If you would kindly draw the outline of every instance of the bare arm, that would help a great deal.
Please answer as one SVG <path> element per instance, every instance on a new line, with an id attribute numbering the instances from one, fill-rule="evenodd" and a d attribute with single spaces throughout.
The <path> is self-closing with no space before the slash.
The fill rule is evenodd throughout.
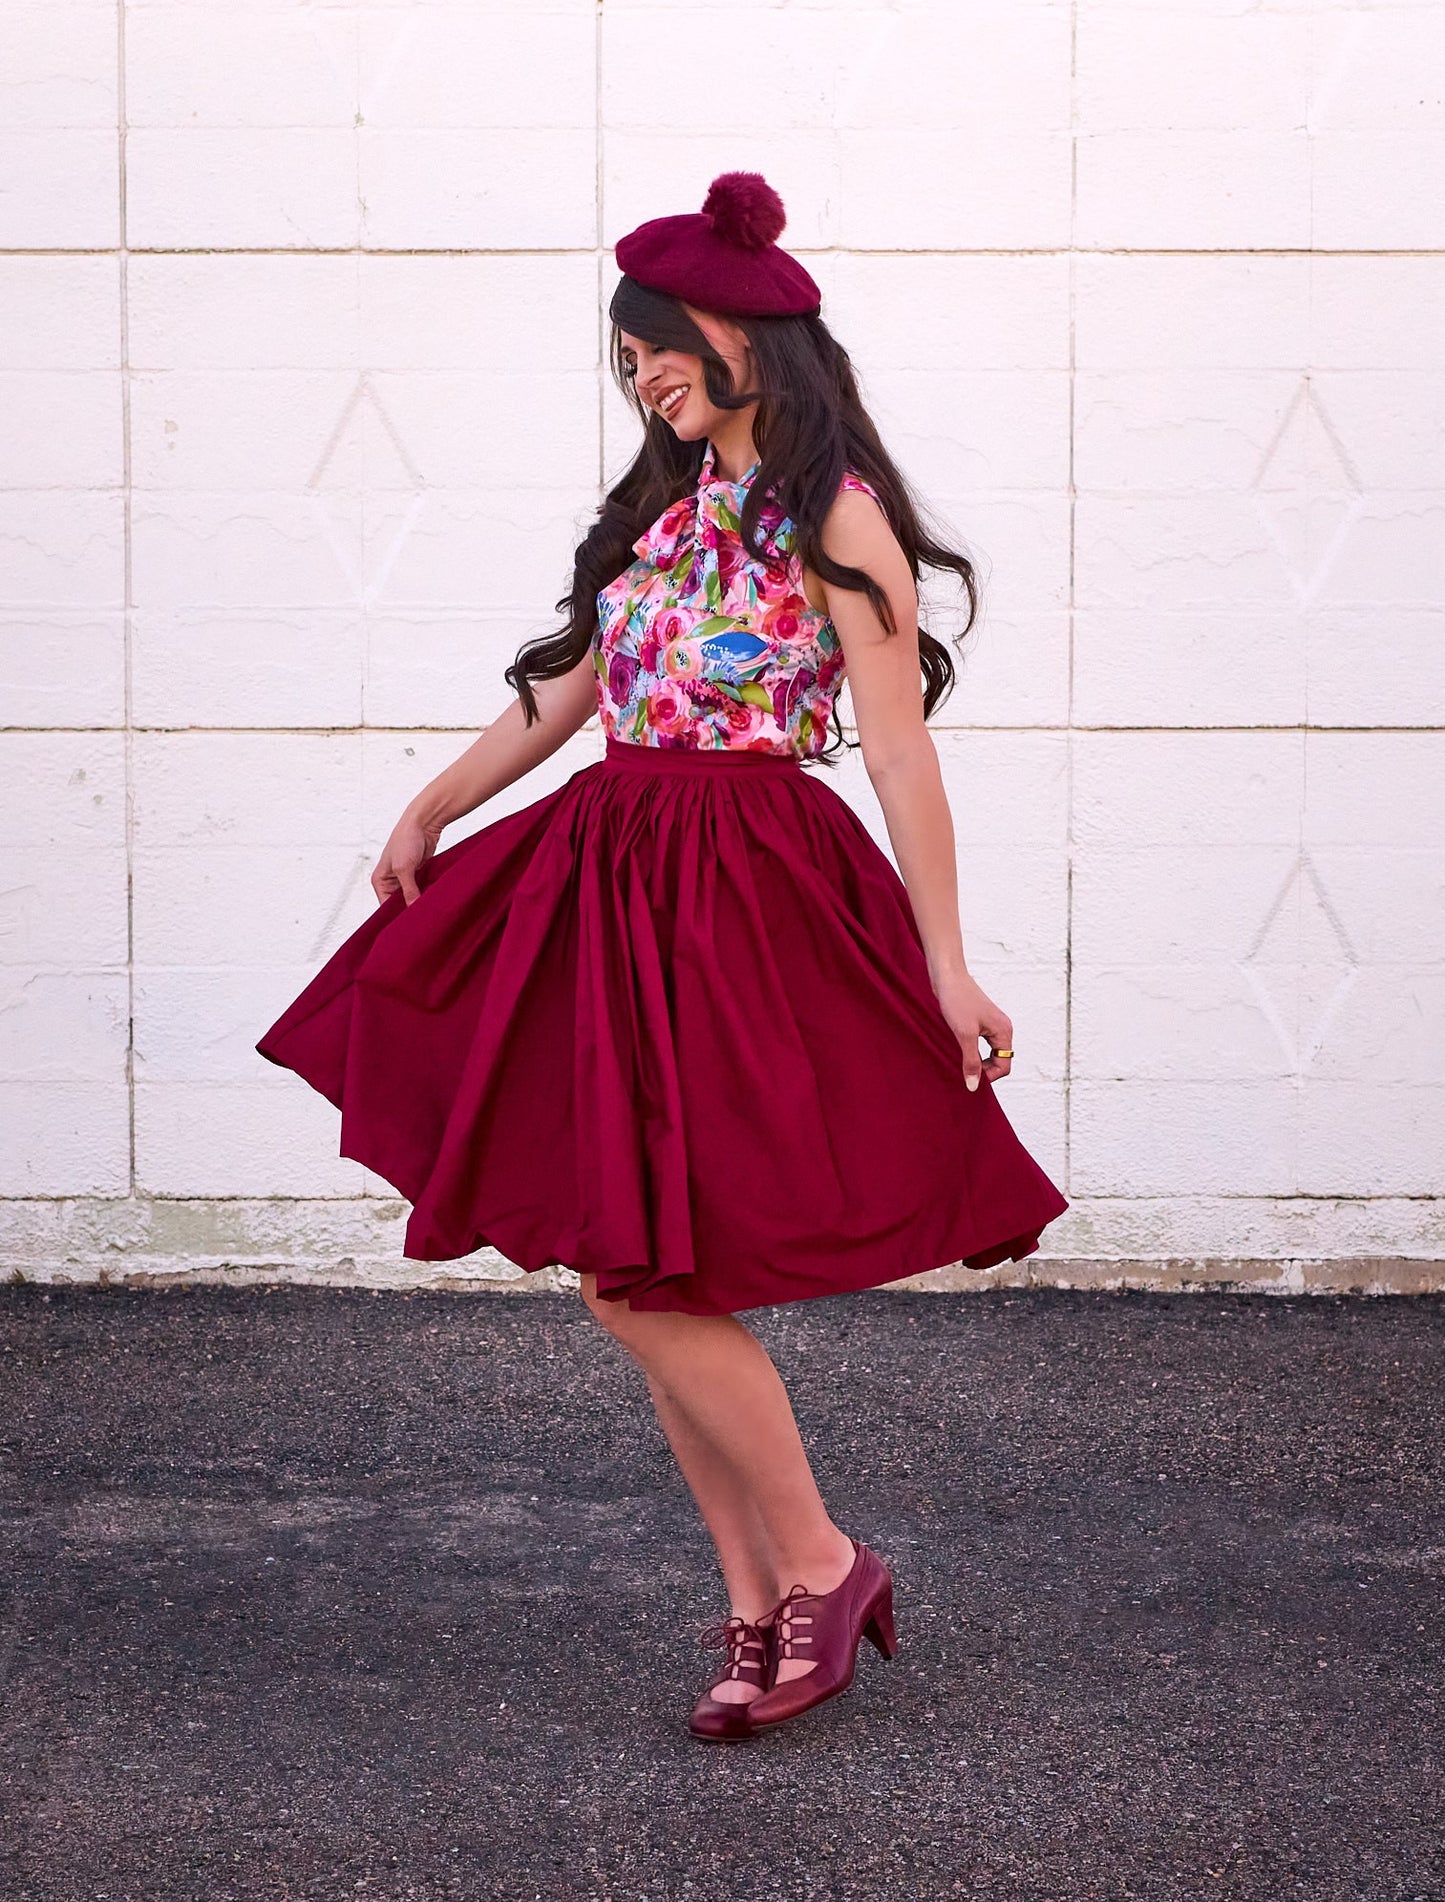
<path id="1" fill-rule="evenodd" d="M 917 594 L 906 556 L 877 504 L 863 492 L 845 491 L 835 500 L 824 528 L 824 547 L 836 561 L 867 570 L 886 592 L 898 632 L 890 635 L 864 594 L 823 583 L 829 611 L 842 645 L 864 764 L 877 796 L 924 946 L 931 984 L 947 1019 L 960 1041 L 967 1087 L 977 1089 L 980 1071 L 994 1080 L 1010 1071 L 1006 1057 L 980 1062 L 979 1038 L 1004 1049 L 1011 1047 L 1012 1023 L 982 990 L 967 968 L 960 922 L 953 823 L 934 742 L 925 722 L 919 657 Z"/>
<path id="2" fill-rule="evenodd" d="M 415 878 L 415 867 L 433 854 L 444 826 L 476 809 L 560 749 L 597 709 L 594 664 L 590 650 L 567 674 L 534 686 L 540 717 L 527 727 L 520 700 L 514 698 L 504 712 L 459 756 L 411 800 L 389 838 L 370 880 L 380 903 L 401 889 L 409 905 L 420 895 Z"/>
<path id="3" fill-rule="evenodd" d="M 538 683 L 534 689 L 541 717 L 526 727 L 521 701 L 514 698 L 502 714 L 449 766 L 414 797 L 408 809 L 425 824 L 435 824 L 438 829 L 476 809 L 561 748 L 597 709 L 594 663 L 590 652 L 565 675 Z"/>

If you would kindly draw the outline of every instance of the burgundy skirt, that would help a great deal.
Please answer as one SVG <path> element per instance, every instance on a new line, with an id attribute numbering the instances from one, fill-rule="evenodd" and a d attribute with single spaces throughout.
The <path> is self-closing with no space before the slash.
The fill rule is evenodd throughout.
<path id="1" fill-rule="evenodd" d="M 341 1110 L 339 1153 L 372 1169 L 412 1204 L 402 1252 L 410 1260 L 452 1260 L 489 1245 L 527 1272 L 556 1264 L 596 1275 L 599 1293 L 646 1310 L 722 1313 L 870 1287 L 956 1261 L 977 1269 L 1029 1255 L 1067 1200 L 1020 1143 L 988 1080 L 966 1090 L 959 1045 L 933 995 L 914 915 L 902 880 L 844 799 L 794 759 L 759 753 L 655 748 L 608 739 L 605 759 L 576 771 L 561 788 L 434 853 L 417 871 L 418 899 L 389 896 L 339 948 L 254 1047 L 300 1076 Z"/>

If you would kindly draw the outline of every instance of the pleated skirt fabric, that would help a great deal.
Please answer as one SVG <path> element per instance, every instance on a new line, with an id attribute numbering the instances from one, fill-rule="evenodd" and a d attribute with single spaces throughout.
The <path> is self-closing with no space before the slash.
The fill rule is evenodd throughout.
<path id="1" fill-rule="evenodd" d="M 908 895 L 896 871 L 844 799 L 799 761 L 772 754 L 649 747 L 608 738 L 606 755 L 545 796 L 438 851 L 417 869 L 418 899 L 388 898 L 346 939 L 254 1047 L 322 1093 L 341 1113 L 339 1153 L 368 1167 L 411 1203 L 402 1254 L 424 1262 L 458 1259 L 488 1244 L 527 1272 L 555 1264 L 596 1275 L 599 1293 L 641 1309 L 717 1314 L 866 1288 L 957 1261 L 979 1269 L 1034 1252 L 1043 1228 L 1069 1205 L 1016 1135 L 989 1081 L 966 1090 L 959 1046 L 934 997 Z"/>

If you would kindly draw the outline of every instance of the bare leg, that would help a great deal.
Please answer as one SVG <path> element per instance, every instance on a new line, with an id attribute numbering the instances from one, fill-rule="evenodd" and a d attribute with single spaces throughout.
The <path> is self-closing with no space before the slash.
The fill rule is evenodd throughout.
<path id="1" fill-rule="evenodd" d="M 732 1464 L 692 1422 L 686 1412 L 650 1373 L 645 1375 L 658 1417 L 715 1545 L 724 1576 L 732 1614 L 756 1622 L 782 1595 L 773 1567 L 771 1544 L 754 1501 Z M 760 1693 L 760 1687 L 744 1679 L 724 1680 L 711 1691 L 715 1700 L 747 1702 Z"/>
<path id="2" fill-rule="evenodd" d="M 776 1602 L 782 1591 L 774 1566 L 773 1549 L 756 1504 L 743 1478 L 724 1454 L 695 1426 L 685 1410 L 650 1372 L 646 1377 L 659 1420 L 715 1544 L 733 1614 L 754 1622 Z"/>
<path id="3" fill-rule="evenodd" d="M 756 1534 L 739 1504 L 740 1495 L 751 1500 L 771 1553 L 773 1576 L 786 1587 L 799 1580 L 814 1592 L 831 1592 L 850 1571 L 854 1556 L 850 1541 L 830 1517 L 818 1491 L 783 1383 L 761 1343 L 734 1315 L 700 1316 L 669 1312 L 634 1312 L 627 1303 L 599 1298 L 593 1275 L 580 1277 L 588 1307 L 665 1395 L 671 1411 L 660 1416 L 673 1444 L 669 1421 L 679 1416 L 689 1429 L 678 1460 L 717 1545 L 725 1580 L 752 1595 L 761 1584 Z M 813 1668 L 811 1660 L 780 1660 L 780 1678 Z"/>

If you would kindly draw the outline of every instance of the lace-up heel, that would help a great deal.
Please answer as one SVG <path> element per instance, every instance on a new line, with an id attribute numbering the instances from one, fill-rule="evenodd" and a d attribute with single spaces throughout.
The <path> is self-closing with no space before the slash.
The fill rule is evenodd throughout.
<path id="1" fill-rule="evenodd" d="M 897 1647 L 892 1598 L 892 1577 L 885 1563 L 865 1545 L 854 1539 L 855 1557 L 852 1569 L 840 1585 L 827 1594 L 810 1593 L 800 1582 L 759 1622 L 775 1636 L 777 1662 L 792 1656 L 812 1661 L 812 1669 L 795 1677 L 777 1679 L 775 1662 L 773 1685 L 747 1706 L 750 1730 L 757 1731 L 793 1717 L 848 1689 L 854 1678 L 859 1643 L 865 1636 L 885 1659 L 894 1657 Z"/>
<path id="2" fill-rule="evenodd" d="M 711 1697 L 712 1689 L 732 1679 L 756 1684 L 764 1694 L 772 1679 L 772 1638 L 755 1624 L 736 1616 L 703 1629 L 698 1642 L 706 1648 L 726 1648 L 727 1663 L 696 1702 L 690 1721 L 691 1733 L 706 1740 L 735 1741 L 753 1736 L 748 1714 L 756 1700 L 722 1701 Z"/>

